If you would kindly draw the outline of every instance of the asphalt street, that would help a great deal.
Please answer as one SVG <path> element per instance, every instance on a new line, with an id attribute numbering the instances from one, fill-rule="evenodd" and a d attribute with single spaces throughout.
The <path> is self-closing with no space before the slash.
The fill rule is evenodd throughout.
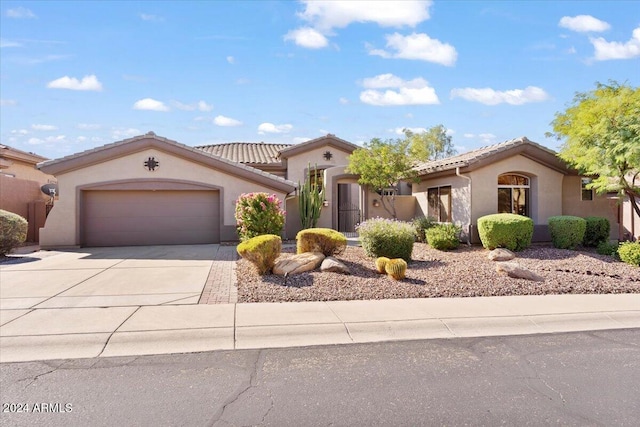
<path id="1" fill-rule="evenodd" d="M 584 426 L 597 425 L 636 426 L 640 415 L 640 329 L 499 337 L 448 339 L 276 349 L 222 351 L 190 354 L 59 360 L 40 362 L 6 363 L 0 365 L 1 424 L 8 426 L 251 426 L 358 426 L 567 425 Z"/>

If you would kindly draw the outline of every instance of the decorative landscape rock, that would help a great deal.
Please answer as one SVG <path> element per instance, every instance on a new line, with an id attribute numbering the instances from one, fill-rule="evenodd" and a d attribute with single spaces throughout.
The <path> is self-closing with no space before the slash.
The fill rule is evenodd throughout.
<path id="1" fill-rule="evenodd" d="M 273 273 L 279 275 L 290 275 L 313 270 L 317 268 L 326 257 L 320 252 L 304 252 L 306 253 L 299 254 L 286 258 L 281 258 L 277 260 L 273 268 Z"/>
<path id="2" fill-rule="evenodd" d="M 322 262 L 320 267 L 321 271 L 326 271 L 339 273 L 346 274 L 351 274 L 350 269 L 344 264 L 335 258 L 333 257 L 326 257 Z"/>
<path id="3" fill-rule="evenodd" d="M 500 273 L 504 273 L 513 278 L 517 278 L 529 280 L 534 281 L 544 281 L 544 278 L 536 273 L 531 271 L 515 262 L 498 262 L 496 265 L 496 271 Z"/>
<path id="4" fill-rule="evenodd" d="M 492 261 L 509 261 L 515 258 L 515 254 L 511 251 L 507 249 L 501 248 L 497 248 L 495 249 L 490 251 L 488 255 L 488 259 Z"/>

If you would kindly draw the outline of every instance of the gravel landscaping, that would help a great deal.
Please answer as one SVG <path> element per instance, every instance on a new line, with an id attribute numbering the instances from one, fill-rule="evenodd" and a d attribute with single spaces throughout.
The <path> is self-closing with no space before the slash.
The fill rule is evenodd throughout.
<path id="1" fill-rule="evenodd" d="M 415 243 L 405 280 L 397 281 L 375 272 L 374 260 L 367 257 L 361 247 L 349 246 L 344 253 L 336 257 L 350 268 L 351 275 L 316 271 L 285 277 L 273 275 L 259 276 L 248 261 L 240 259 L 237 264 L 238 302 L 320 301 L 438 297 L 464 297 L 520 295 L 607 293 L 640 293 L 640 268 L 616 261 L 610 257 L 599 255 L 593 251 L 578 251 L 562 250 L 544 246 L 534 246 L 516 254 L 514 261 L 544 277 L 544 282 L 534 282 L 521 279 L 512 279 L 495 271 L 495 262 L 486 259 L 488 251 L 478 246 L 464 247 L 448 253 L 432 249 L 427 244 Z M 284 248 L 282 257 L 294 253 L 295 248 Z"/>

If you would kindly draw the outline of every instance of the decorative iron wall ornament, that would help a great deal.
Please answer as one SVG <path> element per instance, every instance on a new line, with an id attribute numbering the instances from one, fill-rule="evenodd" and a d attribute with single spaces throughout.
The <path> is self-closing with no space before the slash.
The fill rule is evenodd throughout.
<path id="1" fill-rule="evenodd" d="M 148 169 L 150 171 L 154 171 L 158 168 L 159 168 L 160 163 L 154 158 L 156 157 L 150 157 L 145 161 L 144 162 L 144 167 Z"/>
<path id="2" fill-rule="evenodd" d="M 326 151 L 323 155 L 324 159 L 327 160 L 331 160 L 333 156 L 333 155 L 330 151 Z"/>

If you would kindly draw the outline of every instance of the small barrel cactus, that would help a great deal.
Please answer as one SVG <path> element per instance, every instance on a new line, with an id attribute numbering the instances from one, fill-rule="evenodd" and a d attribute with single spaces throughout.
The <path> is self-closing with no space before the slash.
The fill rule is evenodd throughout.
<path id="1" fill-rule="evenodd" d="M 407 270 L 407 264 L 405 260 L 401 258 L 392 259 L 387 262 L 385 266 L 385 270 L 387 274 L 391 277 L 396 280 L 401 280 L 405 278 L 406 268 Z"/>
<path id="2" fill-rule="evenodd" d="M 382 274 L 386 273 L 385 266 L 390 259 L 387 257 L 378 257 L 375 262 L 375 264 L 377 272 Z"/>

